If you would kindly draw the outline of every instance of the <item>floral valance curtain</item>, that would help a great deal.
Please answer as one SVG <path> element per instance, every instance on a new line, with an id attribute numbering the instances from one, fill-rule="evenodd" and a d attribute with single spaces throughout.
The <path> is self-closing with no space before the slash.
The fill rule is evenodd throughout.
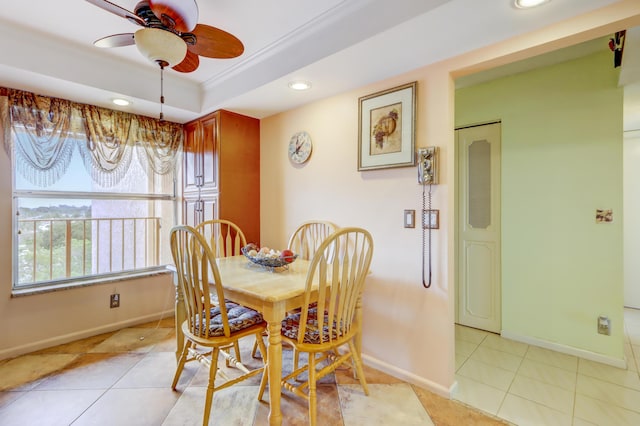
<path id="1" fill-rule="evenodd" d="M 136 150 L 138 160 L 144 169 L 163 175 L 175 170 L 177 155 L 181 149 L 183 134 L 182 125 L 127 113 L 61 99 L 42 96 L 19 90 L 0 88 L 0 95 L 8 97 L 9 121 L 17 143 L 11 144 L 5 136 L 4 147 L 8 154 L 14 149 L 19 172 L 32 184 L 45 187 L 54 183 L 64 175 L 70 163 L 74 149 L 78 149 L 87 170 L 94 181 L 104 187 L 116 185 L 126 175 Z"/>

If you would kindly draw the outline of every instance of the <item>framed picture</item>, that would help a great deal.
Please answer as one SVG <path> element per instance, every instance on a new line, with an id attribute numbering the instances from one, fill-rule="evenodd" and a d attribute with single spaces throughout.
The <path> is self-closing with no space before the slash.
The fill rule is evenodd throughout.
<path id="1" fill-rule="evenodd" d="M 359 118 L 358 171 L 398 167 L 415 166 L 415 113 L 416 81 L 407 84 L 359 98 Z"/>

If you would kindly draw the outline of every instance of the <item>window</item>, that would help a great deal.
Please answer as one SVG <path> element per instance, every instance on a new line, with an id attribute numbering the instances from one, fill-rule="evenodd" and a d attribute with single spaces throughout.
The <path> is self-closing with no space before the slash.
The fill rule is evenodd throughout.
<path id="1" fill-rule="evenodd" d="M 175 224 L 176 202 L 176 165 L 182 139 L 182 127 L 176 124 L 52 98 L 41 97 L 25 92 L 11 91 L 9 97 L 10 125 L 10 153 L 12 157 L 14 224 L 14 290 L 45 286 L 66 286 L 140 273 L 158 271 L 171 261 L 168 236 L 171 227 Z"/>

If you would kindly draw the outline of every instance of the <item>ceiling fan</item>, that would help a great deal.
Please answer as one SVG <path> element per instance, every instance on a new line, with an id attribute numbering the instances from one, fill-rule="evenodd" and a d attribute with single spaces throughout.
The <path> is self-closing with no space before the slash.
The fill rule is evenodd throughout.
<path id="1" fill-rule="evenodd" d="M 198 7 L 195 0 L 145 0 L 138 2 L 133 12 L 107 0 L 86 0 L 91 4 L 124 18 L 137 25 L 144 27 L 133 33 L 114 34 L 97 40 L 93 44 L 99 47 L 106 48 L 136 45 L 142 54 L 152 61 L 157 63 L 162 67 L 171 66 L 174 70 L 185 73 L 195 71 L 199 65 L 199 56 L 224 59 L 240 56 L 244 51 L 243 43 L 235 36 L 218 28 L 198 23 Z"/>
<path id="2" fill-rule="evenodd" d="M 97 47 L 106 48 L 135 45 L 146 58 L 159 65 L 161 72 L 160 112 L 159 119 L 164 120 L 162 107 L 164 103 L 163 84 L 164 67 L 170 66 L 176 71 L 186 73 L 195 71 L 199 65 L 199 56 L 224 59 L 240 56 L 244 51 L 244 46 L 238 38 L 227 32 L 211 26 L 198 23 L 198 7 L 195 0 L 143 0 L 138 2 L 133 12 L 126 9 L 107 0 L 85 0 L 88 2 L 143 27 L 134 33 L 115 34 L 98 39 L 94 43 Z"/>

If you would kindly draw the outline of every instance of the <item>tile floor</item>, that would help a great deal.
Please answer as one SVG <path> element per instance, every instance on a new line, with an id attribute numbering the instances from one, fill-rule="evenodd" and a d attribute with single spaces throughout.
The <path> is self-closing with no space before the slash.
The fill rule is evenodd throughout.
<path id="1" fill-rule="evenodd" d="M 456 399 L 518 425 L 573 425 L 577 426 L 594 425 L 607 426 L 640 425 L 640 310 L 625 309 L 625 352 L 628 364 L 627 371 L 617 368 L 576 357 L 505 339 L 490 333 L 456 325 L 456 378 L 459 388 Z"/>
<path id="2" fill-rule="evenodd" d="M 128 328 L 40 351 L 0 362 L 0 425 L 114 425 L 118 426 L 133 425 L 201 425 L 207 379 L 206 370 L 195 363 L 187 364 L 175 393 L 170 387 L 175 369 L 175 339 L 172 318 L 140 326 Z M 505 425 L 503 421 L 457 401 L 448 400 L 369 368 L 364 368 L 371 395 L 365 397 L 359 384 L 344 369 L 323 378 L 318 390 L 318 425 Z M 259 376 L 215 393 L 210 425 L 268 425 L 268 402 L 257 402 Z M 282 402 L 284 425 L 307 425 L 307 402 L 284 392 Z M 249 357 L 254 340 L 248 339 L 241 342 L 242 359 L 251 367 L 262 363 Z M 283 350 L 284 370 L 291 366 L 291 351 Z"/>
<path id="3" fill-rule="evenodd" d="M 640 310 L 625 310 L 625 351 L 630 367 L 624 370 L 508 340 L 486 332 L 456 325 L 456 378 L 460 387 L 455 400 L 448 400 L 369 368 L 365 369 L 371 395 L 365 397 L 356 381 L 344 370 L 323 379 L 319 389 L 318 425 L 325 425 L 571 425 L 640 425 Z M 124 329 L 36 352 L 12 359 L 0 361 L 0 425 L 200 425 L 207 379 L 205 370 L 195 363 L 188 364 L 175 393 L 169 387 L 175 367 L 173 317 L 161 321 Z M 215 394 L 210 425 L 268 425 L 268 403 L 256 400 L 259 381 L 256 377 Z M 284 425 L 306 425 L 307 403 L 284 392 L 282 402 Z M 241 347 L 243 358 L 250 366 L 261 361 L 250 359 L 252 340 L 244 340 Z M 285 371 L 290 365 L 290 350 L 283 352 Z"/>

